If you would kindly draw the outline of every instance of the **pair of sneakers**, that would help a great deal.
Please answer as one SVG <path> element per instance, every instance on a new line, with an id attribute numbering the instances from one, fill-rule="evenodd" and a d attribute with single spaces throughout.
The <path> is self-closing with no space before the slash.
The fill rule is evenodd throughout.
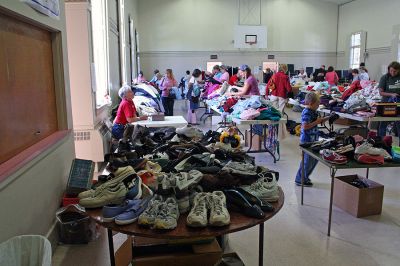
<path id="1" fill-rule="evenodd" d="M 104 206 L 102 210 L 103 222 L 114 222 L 119 225 L 124 225 L 132 223 L 136 221 L 141 213 L 146 209 L 148 204 L 152 197 L 153 196 L 149 196 L 143 199 L 125 200 L 121 205 L 117 205 L 113 204 Z"/>
<path id="2" fill-rule="evenodd" d="M 226 207 L 226 197 L 222 191 L 215 191 L 211 193 L 204 193 L 206 192 L 198 193 L 195 197 L 193 206 L 187 218 L 187 225 L 191 227 L 206 227 L 207 225 L 220 227 L 221 226 L 225 226 L 230 224 L 230 215 Z M 208 210 L 210 210 L 209 220 L 208 218 Z"/>
<path id="3" fill-rule="evenodd" d="M 155 195 L 153 199 L 149 203 L 145 211 L 139 216 L 138 221 L 139 224 L 145 226 L 149 226 L 155 229 L 163 229 L 167 230 L 176 228 L 179 215 L 178 203 L 174 197 L 169 197 L 164 200 L 161 195 Z"/>

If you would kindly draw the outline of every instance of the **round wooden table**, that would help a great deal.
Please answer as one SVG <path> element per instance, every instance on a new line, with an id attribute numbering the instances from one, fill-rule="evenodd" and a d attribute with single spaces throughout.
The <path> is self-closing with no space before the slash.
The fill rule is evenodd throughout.
<path id="1" fill-rule="evenodd" d="M 123 233 L 129 235 L 151 238 L 166 239 L 186 239 L 202 237 L 216 237 L 243 230 L 259 225 L 259 266 L 263 265 L 264 228 L 264 223 L 280 211 L 284 203 L 284 194 L 281 188 L 279 186 L 279 199 L 277 202 L 272 204 L 275 208 L 274 212 L 267 212 L 264 218 L 258 219 L 249 217 L 237 212 L 230 211 L 230 216 L 231 220 L 230 225 L 218 228 L 218 227 L 193 228 L 186 226 L 186 220 L 188 213 L 180 215 L 177 227 L 173 230 L 156 230 L 140 226 L 136 222 L 128 225 L 118 225 L 113 222 L 109 223 L 103 222 L 101 212 L 102 214 L 102 209 L 87 209 L 86 213 L 99 224 L 104 227 L 107 228 L 111 265 L 115 265 L 113 240 L 112 231 Z"/>

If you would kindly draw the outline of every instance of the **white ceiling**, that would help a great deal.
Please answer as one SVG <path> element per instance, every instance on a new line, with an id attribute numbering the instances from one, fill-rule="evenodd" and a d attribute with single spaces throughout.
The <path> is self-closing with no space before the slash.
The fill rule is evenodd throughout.
<path id="1" fill-rule="evenodd" d="M 353 2 L 350 0 L 320 0 L 318 1 L 329 2 L 335 3 L 339 5 L 339 4 L 343 4 L 349 2 Z"/>

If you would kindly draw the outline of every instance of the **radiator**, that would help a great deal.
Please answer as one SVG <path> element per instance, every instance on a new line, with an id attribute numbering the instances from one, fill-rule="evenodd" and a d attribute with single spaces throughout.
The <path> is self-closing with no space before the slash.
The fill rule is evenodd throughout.
<path id="1" fill-rule="evenodd" d="M 103 162 L 104 158 L 104 154 L 110 150 L 110 143 L 111 135 L 110 131 L 106 125 L 102 121 L 94 129 L 80 130 L 74 130 L 74 140 L 75 146 L 76 158 L 91 160 L 97 163 Z"/>

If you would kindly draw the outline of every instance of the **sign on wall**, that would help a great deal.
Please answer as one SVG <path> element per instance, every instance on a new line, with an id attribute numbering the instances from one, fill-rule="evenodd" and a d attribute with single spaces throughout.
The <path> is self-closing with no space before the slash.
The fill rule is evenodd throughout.
<path id="1" fill-rule="evenodd" d="M 24 2 L 34 9 L 43 14 L 53 18 L 59 19 L 60 17 L 60 9 L 59 0 L 22 0 L 20 1 Z"/>

